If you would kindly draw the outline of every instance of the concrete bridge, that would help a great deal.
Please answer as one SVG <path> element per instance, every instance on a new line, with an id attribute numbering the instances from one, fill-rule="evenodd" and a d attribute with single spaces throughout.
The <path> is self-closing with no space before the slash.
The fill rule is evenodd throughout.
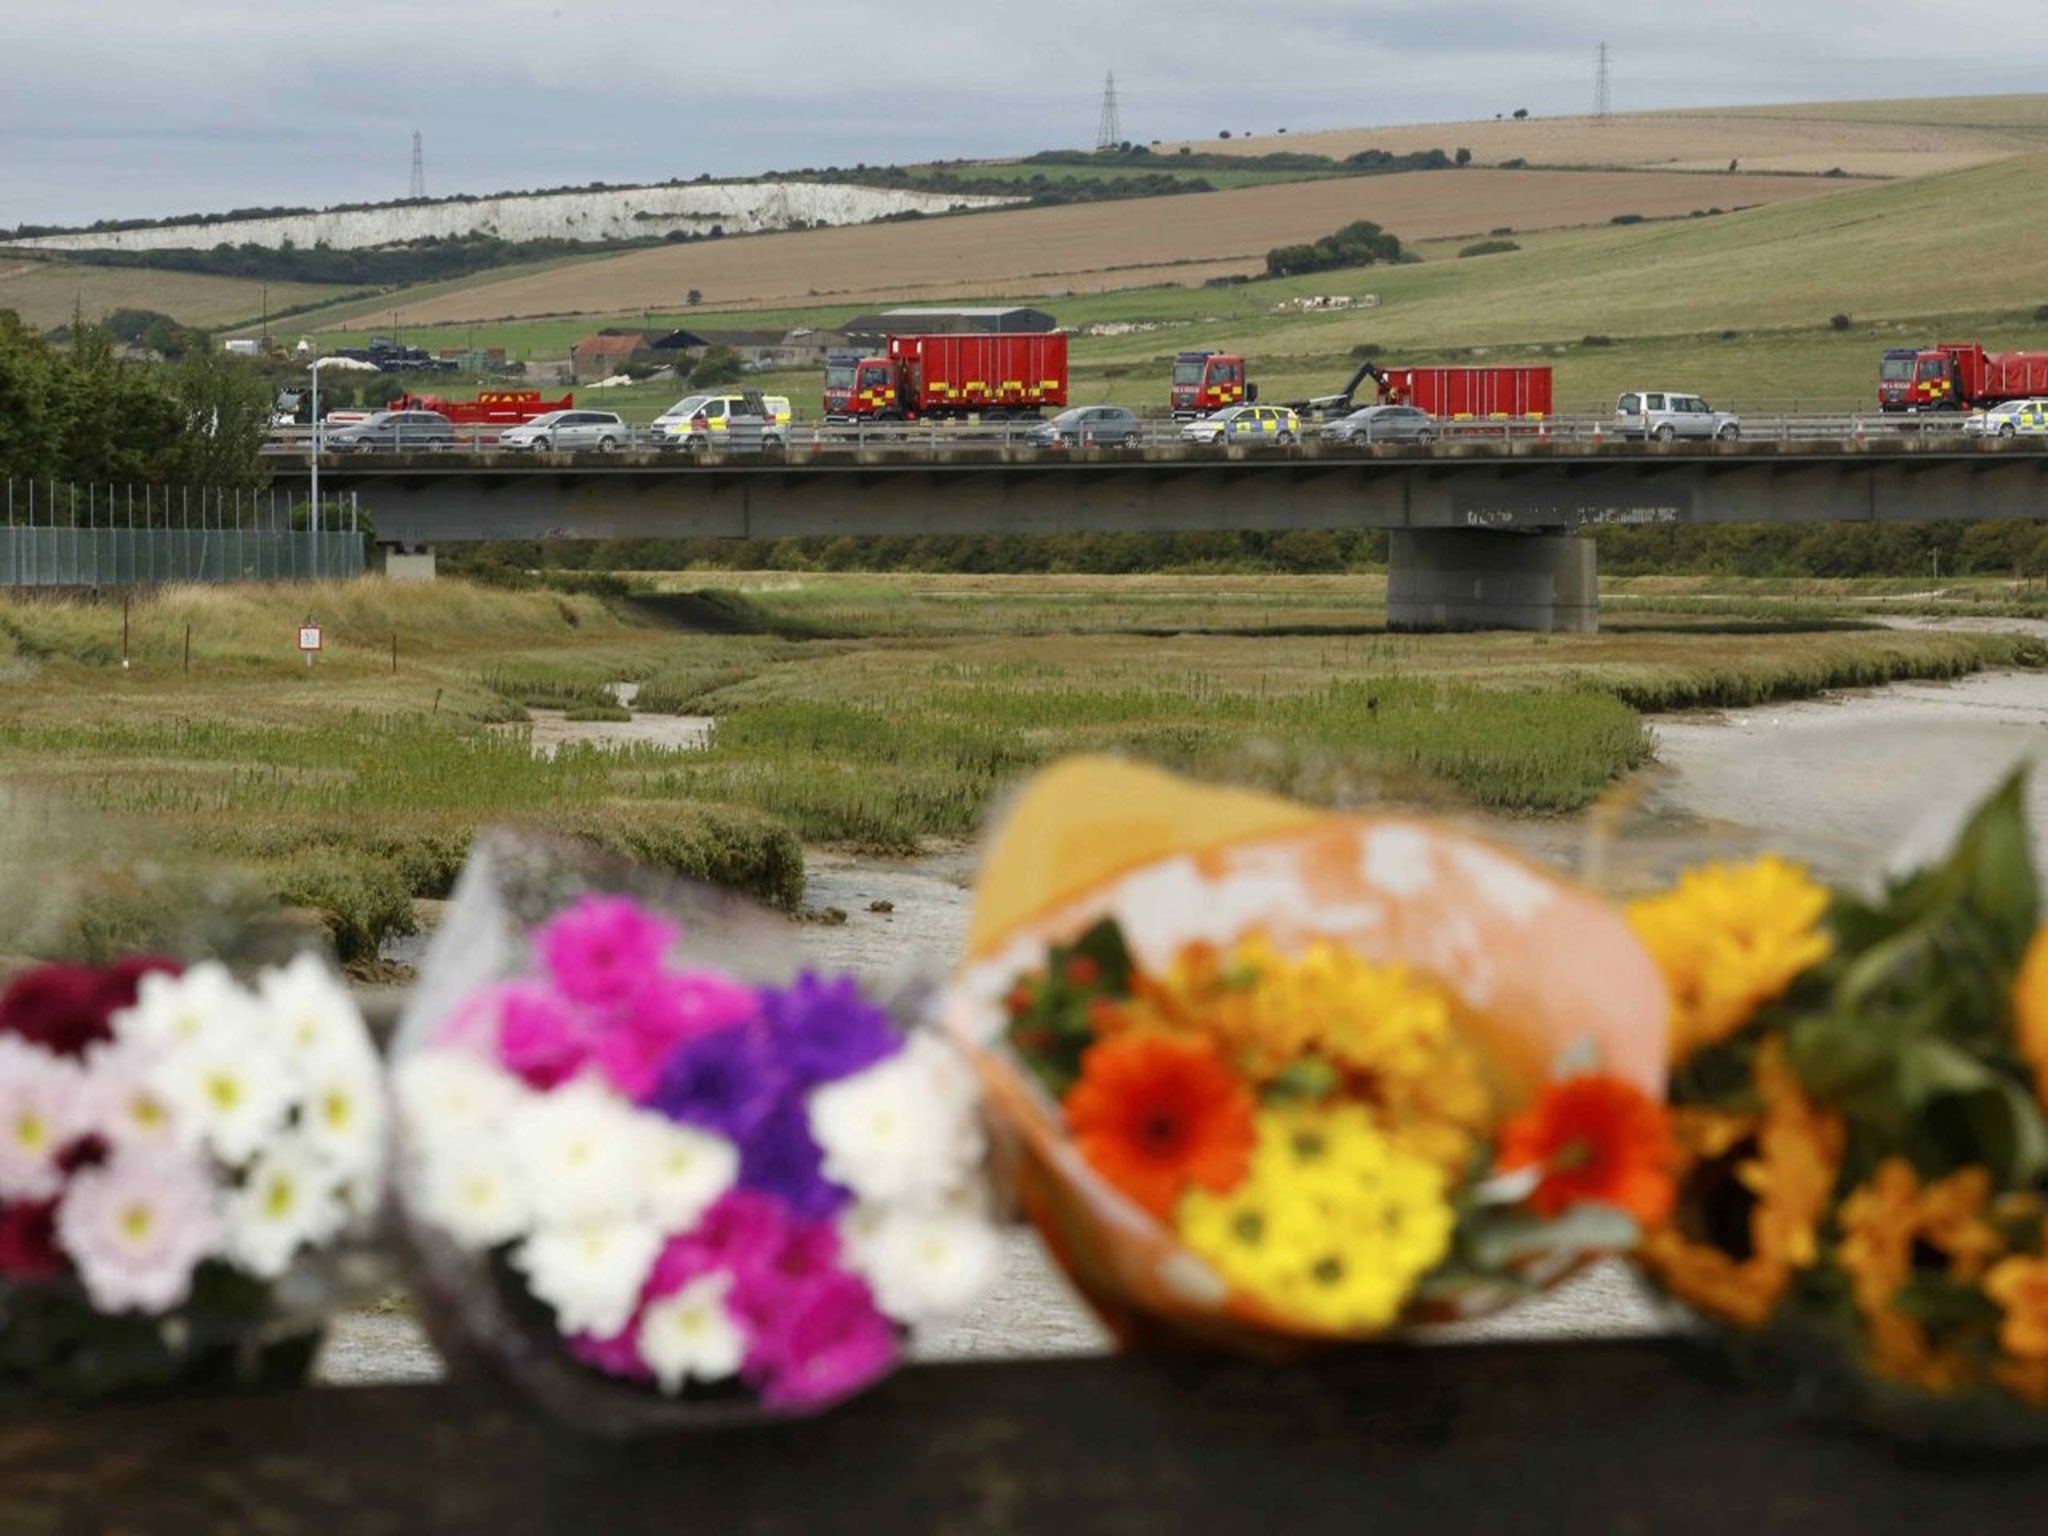
<path id="1" fill-rule="evenodd" d="M 1598 618 L 1595 544 L 1572 536 L 1584 526 L 1985 519 L 2048 516 L 2048 441 L 1943 436 L 1679 444 L 1535 439 L 1408 446 L 1181 447 L 1069 451 L 970 445 L 735 455 L 698 461 L 644 454 L 322 457 L 322 492 L 354 491 L 373 520 L 392 574 L 431 575 L 433 547 L 444 543 L 562 538 L 744 538 L 1236 530 L 1390 529 L 1389 623 L 1397 627 L 1592 631 Z M 295 465 L 278 479 L 304 485 L 306 468 Z"/>

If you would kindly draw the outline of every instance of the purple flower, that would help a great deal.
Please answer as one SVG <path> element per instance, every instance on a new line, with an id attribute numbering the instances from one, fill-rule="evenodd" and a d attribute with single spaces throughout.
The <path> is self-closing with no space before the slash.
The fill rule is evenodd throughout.
<path id="1" fill-rule="evenodd" d="M 748 1137 L 741 1140 L 740 1187 L 771 1194 L 783 1200 L 799 1217 L 815 1220 L 831 1217 L 851 1201 L 848 1191 L 826 1178 L 822 1170 L 823 1153 L 812 1134 L 802 1093 L 790 1092 L 783 1095 Z"/>
<path id="2" fill-rule="evenodd" d="M 630 897 L 588 895 L 538 930 L 534 945 L 541 962 L 570 1001 L 596 1007 L 610 1007 L 633 1001 L 654 980 L 664 956 L 681 931 L 677 925 L 651 913 Z"/>
<path id="3" fill-rule="evenodd" d="M 543 983 L 511 983 L 498 991 L 498 1053 L 505 1066 L 535 1089 L 548 1090 L 578 1075 L 590 1058 L 594 1044 L 591 1027 L 562 996 Z"/>
<path id="4" fill-rule="evenodd" d="M 899 1346 L 896 1331 L 876 1307 L 867 1286 L 856 1277 L 835 1271 L 819 1275 L 806 1284 L 790 1288 L 756 1328 L 744 1372 L 767 1406 L 803 1410 L 822 1408 L 864 1388 L 887 1373 L 896 1362 Z M 737 1308 L 746 1314 L 754 1311 L 739 1300 Z"/>
<path id="5" fill-rule="evenodd" d="M 657 977 L 640 996 L 612 1016 L 596 1050 L 596 1058 L 608 1081 L 635 1102 L 645 1101 L 659 1082 L 663 1068 L 681 1046 L 701 1037 L 736 1026 L 751 1024 L 759 1014 L 759 1000 L 752 990 L 712 971 L 693 971 Z"/>
<path id="6" fill-rule="evenodd" d="M 806 970 L 787 988 L 763 992 L 762 1003 L 775 1056 L 795 1080 L 809 1087 L 852 1075 L 902 1050 L 903 1038 L 884 1011 L 862 995 L 859 982 L 849 975 L 825 980 Z"/>
<path id="7" fill-rule="evenodd" d="M 783 1092 L 784 1076 L 768 1051 L 764 1031 L 753 1023 L 740 1023 L 690 1040 L 674 1052 L 661 1069 L 647 1103 L 671 1119 L 711 1129 L 742 1145 L 775 1108 Z"/>

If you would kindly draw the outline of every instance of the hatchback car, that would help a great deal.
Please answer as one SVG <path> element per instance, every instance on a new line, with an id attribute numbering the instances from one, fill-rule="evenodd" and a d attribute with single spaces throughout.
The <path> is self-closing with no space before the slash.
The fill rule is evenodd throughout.
<path id="1" fill-rule="evenodd" d="M 1296 441 L 1301 433 L 1298 415 L 1290 408 L 1259 405 L 1232 406 L 1185 425 L 1181 430 L 1181 440 L 1198 443 L 1243 444 L 1257 442 L 1286 444 Z"/>
<path id="2" fill-rule="evenodd" d="M 527 422 L 506 429 L 498 436 L 498 447 L 518 451 L 569 451 L 591 449 L 607 453 L 629 440 L 630 435 L 622 418 L 617 413 L 591 410 L 561 410 L 544 413 Z"/>
<path id="3" fill-rule="evenodd" d="M 1379 442 L 1408 442 L 1429 444 L 1438 436 L 1435 422 L 1428 413 L 1416 407 L 1390 404 L 1365 407 L 1324 425 L 1318 434 L 1323 440 L 1362 443 Z"/>
<path id="4" fill-rule="evenodd" d="M 1734 439 L 1740 437 L 1740 418 L 1732 413 L 1716 411 L 1698 395 L 1666 391 L 1631 391 L 1620 395 L 1616 409 L 1616 428 L 1620 434 L 1669 441 L 1675 438 Z"/>
<path id="5" fill-rule="evenodd" d="M 724 443 L 733 419 L 747 415 L 746 396 L 742 393 L 706 393 L 684 397 L 662 412 L 650 425 L 649 432 L 654 447 L 665 449 L 681 448 L 695 451 Z M 788 396 L 768 395 L 761 397 L 763 409 L 762 446 L 787 448 L 794 417 Z"/>
<path id="6" fill-rule="evenodd" d="M 2048 434 L 2048 399 L 2035 398 L 2006 402 L 1971 416 L 1963 423 L 1963 431 L 1970 434 L 2003 437 Z"/>
<path id="7" fill-rule="evenodd" d="M 337 452 L 400 451 L 429 451 L 453 447 L 456 441 L 455 429 L 448 417 L 437 412 L 421 410 L 386 410 L 372 413 L 359 422 L 322 431 L 323 447 Z"/>
<path id="8" fill-rule="evenodd" d="M 1142 439 L 1142 425 L 1133 412 L 1121 406 L 1088 406 L 1071 408 L 1033 427 L 1026 435 L 1026 441 L 1036 446 L 1096 447 L 1101 446 L 1136 447 Z"/>

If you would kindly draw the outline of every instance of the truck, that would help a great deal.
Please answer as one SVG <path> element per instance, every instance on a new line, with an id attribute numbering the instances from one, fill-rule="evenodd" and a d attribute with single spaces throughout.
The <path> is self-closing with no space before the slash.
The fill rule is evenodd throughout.
<path id="1" fill-rule="evenodd" d="M 2048 352 L 1988 352 L 1976 342 L 1944 342 L 1930 348 L 1887 348 L 1881 361 L 1878 388 L 1879 408 L 1884 412 L 1963 411 L 2036 396 L 2048 396 Z"/>
<path id="2" fill-rule="evenodd" d="M 1305 419 L 1328 421 L 1344 416 L 1361 404 L 1409 404 L 1443 420 L 1547 419 L 1553 408 L 1553 376 L 1550 366 L 1432 367 L 1383 368 L 1369 358 L 1361 363 L 1340 392 L 1284 403 Z M 1236 354 L 1195 351 L 1176 354 L 1170 403 L 1174 417 L 1183 420 L 1258 400 L 1258 385 L 1249 381 L 1247 360 Z M 1375 386 L 1372 397 L 1360 402 L 1357 396 L 1368 379 Z"/>
<path id="3" fill-rule="evenodd" d="M 1191 420 L 1234 405 L 1257 403 L 1257 386 L 1249 381 L 1247 359 L 1237 354 L 1195 350 L 1176 353 L 1169 392 L 1170 411 L 1175 420 Z"/>
<path id="4" fill-rule="evenodd" d="M 545 413 L 574 408 L 573 395 L 566 393 L 557 400 L 545 400 L 539 390 L 482 389 L 473 400 L 453 400 L 430 394 L 418 395 L 407 392 L 391 403 L 390 409 L 435 411 L 459 426 L 490 426 L 505 427 L 523 424 Z"/>
<path id="5" fill-rule="evenodd" d="M 914 334 L 886 336 L 879 352 L 833 351 L 827 357 L 823 406 L 827 421 L 911 421 L 927 418 L 945 420 L 977 415 L 985 420 L 1036 419 L 1044 408 L 1064 409 L 1068 394 L 1068 338 L 1064 332 L 1013 334 Z"/>

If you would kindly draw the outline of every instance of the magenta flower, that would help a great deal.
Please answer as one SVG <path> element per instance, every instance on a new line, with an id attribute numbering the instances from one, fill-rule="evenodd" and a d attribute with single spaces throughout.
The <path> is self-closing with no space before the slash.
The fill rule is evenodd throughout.
<path id="1" fill-rule="evenodd" d="M 613 1014 L 596 1048 L 596 1059 L 610 1082 L 625 1096 L 642 1103 L 652 1094 L 667 1062 L 686 1044 L 724 1029 L 754 1023 L 760 1004 L 754 991 L 712 971 L 692 971 L 657 977 L 633 1003 Z"/>
<path id="2" fill-rule="evenodd" d="M 498 1018 L 498 1055 L 508 1069 L 536 1089 L 547 1090 L 576 1076 L 587 1064 L 597 1043 L 591 1025 L 559 994 L 543 983 L 512 983 L 496 990 Z"/>
<path id="3" fill-rule="evenodd" d="M 783 1249 L 791 1242 L 793 1224 L 787 1209 L 770 1197 L 743 1190 L 731 1190 L 711 1206 L 692 1230 L 670 1240 L 655 1262 L 645 1291 L 649 1300 L 672 1294 L 702 1275 L 716 1271 L 739 1273 L 767 1272 L 776 1266 Z"/>
<path id="4" fill-rule="evenodd" d="M 571 1002 L 605 1009 L 634 1001 L 653 981 L 664 957 L 681 931 L 677 925 L 648 911 L 630 897 L 589 895 L 539 929 L 534 944 L 540 961 Z"/>
<path id="5" fill-rule="evenodd" d="M 222 1231 L 213 1183 L 195 1159 L 174 1152 L 116 1153 L 107 1163 L 77 1173 L 58 1211 L 58 1238 L 72 1259 L 95 1307 L 104 1312 L 137 1310 L 160 1315 L 188 1299 L 194 1270 L 221 1243 Z"/>
<path id="6" fill-rule="evenodd" d="M 585 1333 L 570 1334 L 566 1339 L 568 1350 L 580 1361 L 610 1375 L 639 1380 L 652 1380 L 654 1375 L 641 1358 L 637 1338 L 640 1324 L 638 1311 L 619 1334 L 607 1338 Z"/>
<path id="7" fill-rule="evenodd" d="M 820 1409 L 853 1394 L 887 1374 L 897 1360 L 900 1345 L 895 1330 L 877 1308 L 865 1283 L 850 1275 L 833 1272 L 782 1294 L 772 1314 L 749 1322 L 755 1330 L 744 1372 L 766 1406 L 799 1410 Z M 744 1278 L 735 1283 L 735 1296 L 747 1283 Z"/>

